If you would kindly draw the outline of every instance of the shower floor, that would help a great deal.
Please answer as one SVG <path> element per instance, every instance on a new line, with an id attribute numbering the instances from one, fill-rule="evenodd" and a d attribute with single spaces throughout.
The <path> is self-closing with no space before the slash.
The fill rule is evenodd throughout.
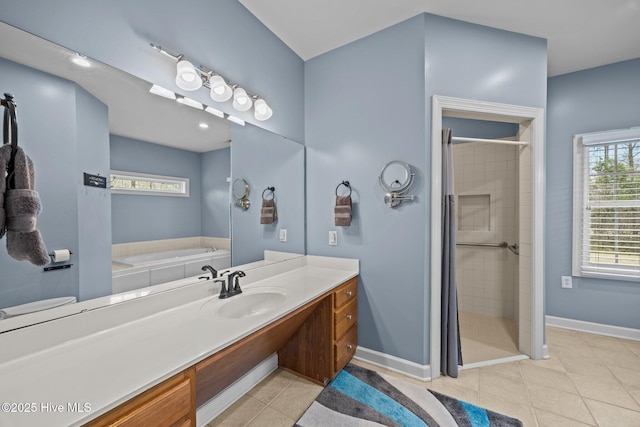
<path id="1" fill-rule="evenodd" d="M 465 365 L 509 357 L 522 355 L 518 350 L 516 325 L 512 319 L 508 319 L 463 311 L 458 311 L 459 320 L 463 361 Z"/>

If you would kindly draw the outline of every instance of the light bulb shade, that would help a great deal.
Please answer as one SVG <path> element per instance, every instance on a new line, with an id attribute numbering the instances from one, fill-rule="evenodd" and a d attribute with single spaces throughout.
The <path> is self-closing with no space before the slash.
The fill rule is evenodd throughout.
<path id="1" fill-rule="evenodd" d="M 273 112 L 272 110 L 263 99 L 259 99 L 255 101 L 254 108 L 254 116 L 256 120 L 263 121 L 268 120 L 272 116 Z"/>
<path id="2" fill-rule="evenodd" d="M 183 90 L 192 91 L 199 89 L 203 83 L 199 73 L 195 68 L 192 63 L 186 60 L 180 60 L 177 64 L 177 72 L 175 81 L 177 86 Z"/>
<path id="3" fill-rule="evenodd" d="M 209 81 L 210 89 L 210 95 L 211 99 L 217 102 L 224 102 L 230 99 L 233 93 L 231 88 L 225 81 L 222 77 L 218 75 L 214 75 Z"/>
<path id="4" fill-rule="evenodd" d="M 243 88 L 235 88 L 233 95 L 233 107 L 238 111 L 246 111 L 250 109 L 253 103 L 251 99 Z"/>

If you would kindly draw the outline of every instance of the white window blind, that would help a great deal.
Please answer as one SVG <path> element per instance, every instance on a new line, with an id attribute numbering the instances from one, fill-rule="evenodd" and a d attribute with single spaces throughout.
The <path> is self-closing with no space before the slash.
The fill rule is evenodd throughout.
<path id="1" fill-rule="evenodd" d="M 169 196 L 185 197 L 189 196 L 189 178 L 163 176 L 131 172 L 118 171 L 112 170 L 110 177 L 110 184 L 111 192 L 117 194 L 128 194 Z"/>
<path id="2" fill-rule="evenodd" d="M 573 276 L 602 277 L 621 280 L 640 280 L 640 128 L 630 129 L 579 135 L 574 137 L 574 211 Z"/>

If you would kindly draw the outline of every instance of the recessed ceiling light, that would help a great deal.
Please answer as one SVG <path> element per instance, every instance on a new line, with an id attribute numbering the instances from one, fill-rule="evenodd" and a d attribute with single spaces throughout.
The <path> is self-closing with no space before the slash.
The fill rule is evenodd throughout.
<path id="1" fill-rule="evenodd" d="M 92 66 L 91 62 L 87 59 L 87 57 L 86 56 L 79 54 L 77 54 L 71 58 L 71 61 L 75 64 L 79 66 L 87 68 Z"/>
<path id="2" fill-rule="evenodd" d="M 202 129 L 206 129 L 210 127 L 209 126 L 208 124 L 203 122 L 204 123 L 199 123 L 199 127 Z"/>

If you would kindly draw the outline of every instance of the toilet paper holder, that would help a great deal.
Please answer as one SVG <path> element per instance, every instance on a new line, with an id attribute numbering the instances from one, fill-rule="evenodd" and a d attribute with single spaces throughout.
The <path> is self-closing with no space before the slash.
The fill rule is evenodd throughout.
<path id="1" fill-rule="evenodd" d="M 58 251 L 52 251 L 48 253 L 48 254 L 52 261 L 53 262 L 63 262 L 68 261 L 68 259 L 58 260 L 56 260 L 58 254 L 56 252 Z M 57 250 L 60 251 L 68 251 L 69 255 L 71 255 L 74 253 L 70 250 Z"/>

